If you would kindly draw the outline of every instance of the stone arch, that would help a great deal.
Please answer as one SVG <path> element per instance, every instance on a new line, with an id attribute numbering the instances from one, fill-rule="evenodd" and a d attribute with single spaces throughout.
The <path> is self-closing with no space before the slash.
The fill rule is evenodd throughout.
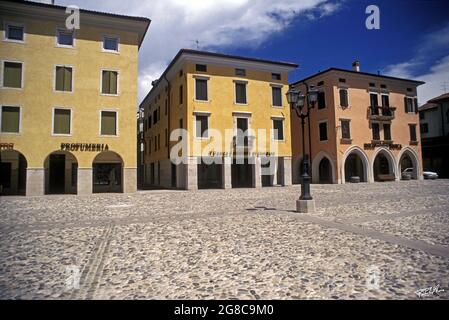
<path id="1" fill-rule="evenodd" d="M 25 157 L 19 150 L 10 149 L 0 151 L 0 195 L 25 195 L 26 191 L 27 169 L 28 165 L 27 161 Z"/>
<path id="2" fill-rule="evenodd" d="M 397 170 L 396 161 L 394 156 L 392 152 L 388 149 L 383 147 L 376 150 L 373 155 L 372 160 L 371 166 L 373 175 L 373 179 L 376 181 L 378 180 L 377 176 L 380 174 L 393 174 L 396 180 L 399 178 Z M 389 163 L 384 167 L 382 166 L 382 162 L 386 161 Z"/>
<path id="3" fill-rule="evenodd" d="M 330 183 L 335 183 L 336 181 L 336 175 L 335 164 L 329 154 L 323 151 L 320 151 L 315 157 L 313 160 L 312 165 L 312 183 L 320 183 L 320 167 L 321 161 L 325 160 L 326 159 L 328 160 L 330 165 L 331 175 L 330 177 L 331 179 Z"/>
<path id="4" fill-rule="evenodd" d="M 367 156 L 365 152 L 360 147 L 356 146 L 352 146 L 347 150 L 343 156 L 342 160 L 341 171 L 341 179 L 342 183 L 346 183 L 346 174 L 348 173 L 346 169 L 347 163 L 348 158 L 352 157 L 353 155 L 357 156 L 360 160 L 362 167 L 360 171 L 360 181 L 365 182 L 372 182 L 372 177 L 370 169 L 370 164 Z"/>
<path id="5" fill-rule="evenodd" d="M 52 152 L 45 158 L 43 166 L 44 166 L 44 190 L 45 194 L 77 194 L 78 168 L 78 161 L 74 154 L 68 151 L 62 150 L 57 150 Z"/>
<path id="6" fill-rule="evenodd" d="M 124 162 L 122 157 L 117 153 L 113 151 L 103 151 L 96 155 L 92 162 L 92 193 L 123 193 L 123 180 Z"/>
<path id="7" fill-rule="evenodd" d="M 420 178 L 422 174 L 421 172 L 419 158 L 417 154 L 413 149 L 407 147 L 402 149 L 399 155 L 397 169 L 398 167 L 398 173 L 401 174 L 406 168 L 402 168 L 402 163 L 405 156 L 408 156 L 411 161 L 413 165 L 414 171 L 412 175 L 412 179 L 420 179 Z"/>

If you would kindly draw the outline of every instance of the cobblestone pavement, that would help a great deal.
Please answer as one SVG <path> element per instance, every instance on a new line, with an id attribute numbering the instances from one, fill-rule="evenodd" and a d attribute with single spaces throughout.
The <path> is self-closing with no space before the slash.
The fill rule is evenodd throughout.
<path id="1" fill-rule="evenodd" d="M 293 213 L 300 186 L 253 189 L 183 191 L 143 191 L 132 195 L 52 196 L 30 198 L 10 197 L 0 198 L 0 298 L 5 299 L 313 299 L 417 299 L 416 290 L 438 286 L 442 291 L 426 299 L 449 299 L 449 180 L 344 185 L 312 185 L 318 211 L 310 216 Z M 77 274 L 80 281 L 77 289 Z"/>

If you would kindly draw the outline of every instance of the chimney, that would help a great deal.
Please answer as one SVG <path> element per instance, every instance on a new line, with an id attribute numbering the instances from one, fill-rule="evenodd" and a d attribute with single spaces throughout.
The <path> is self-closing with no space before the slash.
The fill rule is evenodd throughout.
<path id="1" fill-rule="evenodd" d="M 352 65 L 353 71 L 360 72 L 360 62 L 357 60 L 353 62 Z"/>

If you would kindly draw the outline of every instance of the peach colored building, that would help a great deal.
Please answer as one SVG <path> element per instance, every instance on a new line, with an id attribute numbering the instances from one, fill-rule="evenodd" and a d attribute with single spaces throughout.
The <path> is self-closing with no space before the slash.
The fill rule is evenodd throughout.
<path id="1" fill-rule="evenodd" d="M 308 89 L 318 90 L 318 101 L 310 116 L 310 127 L 306 124 L 305 129 L 306 153 L 310 153 L 312 183 L 342 183 L 359 180 L 365 182 L 396 180 L 401 179 L 403 170 L 413 168 L 411 179 L 422 179 L 422 159 L 420 142 L 419 119 L 417 111 L 417 87 L 424 82 L 361 72 L 358 60 L 353 65 L 353 70 L 331 68 L 294 83 L 290 86 L 305 94 Z M 292 147 L 293 159 L 292 167 L 293 183 L 299 183 L 301 158 L 302 160 L 301 129 L 300 119 L 291 112 L 292 132 Z"/>

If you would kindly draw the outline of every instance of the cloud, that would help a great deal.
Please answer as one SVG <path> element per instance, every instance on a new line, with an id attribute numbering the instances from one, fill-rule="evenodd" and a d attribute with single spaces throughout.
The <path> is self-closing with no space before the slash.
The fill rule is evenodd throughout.
<path id="1" fill-rule="evenodd" d="M 77 0 L 58 0 L 56 4 L 63 5 L 73 4 L 82 8 L 131 15 L 144 16 L 151 19 L 152 23 L 139 55 L 139 102 L 151 88 L 151 81 L 157 79 L 180 48 L 196 48 L 195 41 L 199 41 L 200 49 L 217 51 L 229 47 L 257 47 L 272 36 L 285 30 L 294 19 L 301 15 L 308 19 L 315 19 L 330 15 L 340 8 L 338 0 L 285 0 L 281 1 L 263 0 L 156 0 L 149 1 L 133 0 L 122 1 L 118 0 L 101 1 Z"/>
<path id="2" fill-rule="evenodd" d="M 420 104 L 423 104 L 432 98 L 444 93 L 443 84 L 446 82 L 449 87 L 449 23 L 440 29 L 428 34 L 422 39 L 418 39 L 419 47 L 415 51 L 414 55 L 409 61 L 401 62 L 387 66 L 382 73 L 392 76 L 406 78 L 413 78 L 427 82 L 418 88 L 418 97 Z"/>

